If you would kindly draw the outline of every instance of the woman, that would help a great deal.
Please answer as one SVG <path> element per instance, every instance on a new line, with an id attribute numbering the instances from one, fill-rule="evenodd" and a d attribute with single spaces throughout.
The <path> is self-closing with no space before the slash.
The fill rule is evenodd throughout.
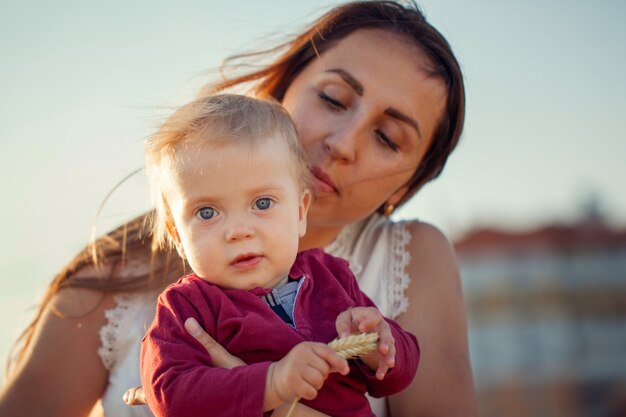
<path id="1" fill-rule="evenodd" d="M 418 8 L 377 1 L 345 4 L 330 11 L 294 40 L 270 52 L 283 52 L 276 60 L 258 70 L 210 86 L 207 93 L 245 85 L 261 97 L 271 96 L 282 102 L 293 118 L 315 179 L 315 200 L 309 212 L 309 230 L 300 243 L 302 249 L 320 247 L 349 260 L 363 290 L 374 299 L 382 312 L 416 335 L 421 345 L 421 362 L 414 383 L 404 392 L 387 400 L 390 415 L 477 415 L 468 354 L 465 315 L 457 266 L 450 244 L 436 228 L 420 222 L 396 224 L 388 220 L 389 215 L 441 172 L 461 134 L 464 114 L 464 92 L 461 71 L 445 39 L 425 21 Z M 100 397 L 108 415 L 143 415 L 145 407 L 125 407 L 119 400 L 125 389 L 139 384 L 138 347 L 145 325 L 151 321 L 157 291 L 183 274 L 181 263 L 174 254 L 151 250 L 147 237 L 142 237 L 140 217 L 95 242 L 94 258 L 87 248 L 54 280 L 31 327 L 25 333 L 24 344 L 0 400 L 0 415 L 38 416 L 45 407 L 47 415 L 86 416 Z M 208 339 L 206 347 L 228 367 L 237 360 L 213 347 Z M 207 338 L 199 329 L 192 329 L 199 339 Z M 373 405 L 384 414 L 385 402 Z"/>

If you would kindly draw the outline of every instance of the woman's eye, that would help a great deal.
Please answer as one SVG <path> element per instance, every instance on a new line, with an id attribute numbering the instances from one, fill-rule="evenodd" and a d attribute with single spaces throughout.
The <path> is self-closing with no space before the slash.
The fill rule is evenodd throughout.
<path id="1" fill-rule="evenodd" d="M 332 108 L 335 109 L 339 109 L 344 110 L 347 108 L 344 104 L 332 97 L 320 91 L 319 95 L 320 99 L 322 99 L 328 105 Z"/>
<path id="2" fill-rule="evenodd" d="M 265 210 L 269 209 L 272 205 L 273 201 L 269 198 L 260 198 L 262 199 L 258 199 L 255 203 L 255 207 L 260 210 Z"/>
<path id="3" fill-rule="evenodd" d="M 389 137 L 379 130 L 378 131 L 377 129 L 376 134 L 380 142 L 389 147 L 392 151 L 396 152 L 398 149 L 398 145 Z"/>
<path id="4" fill-rule="evenodd" d="M 209 207 L 201 207 L 197 212 L 197 217 L 204 220 L 209 220 L 213 218 L 217 214 L 215 210 L 213 208 Z"/>

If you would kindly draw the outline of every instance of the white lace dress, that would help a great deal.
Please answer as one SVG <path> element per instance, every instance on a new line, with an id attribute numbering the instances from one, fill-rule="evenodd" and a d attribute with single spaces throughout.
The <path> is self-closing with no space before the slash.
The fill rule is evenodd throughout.
<path id="1" fill-rule="evenodd" d="M 375 214 L 363 221 L 346 227 L 332 244 L 325 248 L 328 253 L 347 259 L 362 289 L 377 305 L 384 315 L 393 318 L 405 311 L 408 305 L 404 292 L 409 283 L 409 277 L 404 270 L 410 259 L 407 247 L 410 235 L 404 223 L 393 223 L 381 215 Z M 122 400 L 123 393 L 129 388 L 140 385 L 139 362 L 140 342 L 147 328 L 151 324 L 155 311 L 156 293 L 129 294 L 116 295 L 117 306 L 105 313 L 109 323 L 100 330 L 102 345 L 98 352 L 105 366 L 109 371 L 109 383 L 101 401 L 101 409 L 106 417 L 126 417 L 153 416 L 146 406 L 126 406 Z M 375 414 L 380 417 L 387 415 L 384 400 L 370 399 Z"/>

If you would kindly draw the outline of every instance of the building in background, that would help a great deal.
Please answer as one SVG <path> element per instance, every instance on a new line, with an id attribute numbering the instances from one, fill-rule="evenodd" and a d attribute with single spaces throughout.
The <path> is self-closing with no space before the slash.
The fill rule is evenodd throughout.
<path id="1" fill-rule="evenodd" d="M 576 225 L 550 225 L 531 231 L 517 232 L 489 229 L 475 229 L 454 244 L 460 264 L 469 318 L 470 347 L 481 416 L 542 416 L 551 417 L 626 416 L 626 230 L 616 230 L 605 224 L 594 209 Z"/>

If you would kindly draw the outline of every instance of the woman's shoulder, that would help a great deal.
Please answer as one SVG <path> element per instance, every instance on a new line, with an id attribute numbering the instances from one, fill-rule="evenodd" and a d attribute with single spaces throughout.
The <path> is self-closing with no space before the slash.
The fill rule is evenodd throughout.
<path id="1" fill-rule="evenodd" d="M 453 247 L 450 241 L 440 229 L 433 225 L 428 223 L 417 221 L 410 221 L 402 224 L 410 238 L 407 247 L 412 257 L 417 255 L 420 259 L 419 265 L 432 265 L 440 263 L 454 265 L 456 265 L 456 258 Z"/>
<path id="2" fill-rule="evenodd" d="M 456 293 L 460 285 L 460 279 L 457 264 L 452 246 L 441 230 L 431 224 L 416 220 L 391 222 L 390 229 L 391 258 L 389 262 L 390 268 L 389 295 L 393 309 L 394 316 L 415 309 L 417 304 L 422 304 L 429 299 L 447 299 L 450 293 Z"/>
<path id="3" fill-rule="evenodd" d="M 404 219 L 396 220 L 377 213 L 360 222 L 352 225 L 347 228 L 344 239 L 353 241 L 366 240 L 405 233 L 412 239 L 422 240 L 439 235 L 438 239 L 441 238 L 445 239 L 443 233 L 436 227 L 430 224 L 417 219 Z"/>
<path id="4" fill-rule="evenodd" d="M 462 303 L 462 292 L 459 268 L 453 246 L 443 232 L 433 225 L 423 222 L 412 222 L 405 225 L 407 232 L 411 237 L 406 249 L 409 256 L 405 269 L 406 273 L 411 277 L 409 284 L 405 290 L 405 295 L 411 303 L 422 304 L 428 300 L 440 300 L 444 305 L 448 302 Z"/>
<path id="5" fill-rule="evenodd" d="M 120 286 L 107 286 L 105 282 L 115 275 L 115 279 L 123 280 L 125 276 L 133 276 L 149 267 L 131 263 L 118 267 L 108 263 L 99 266 L 87 265 L 74 272 L 67 280 L 73 284 L 61 288 L 51 299 L 48 310 L 54 315 L 62 319 L 66 326 L 79 325 L 82 333 L 89 336 L 105 368 L 110 371 L 124 354 L 127 349 L 142 335 L 142 330 L 152 319 L 159 290 L 150 288 L 130 290 Z"/>
<path id="6" fill-rule="evenodd" d="M 94 266 L 86 266 L 73 273 L 70 279 L 80 280 L 83 285 L 66 285 L 61 287 L 57 293 L 52 296 L 50 304 L 51 310 L 60 316 L 68 318 L 81 317 L 92 315 L 104 315 L 104 311 L 115 305 L 114 293 L 98 287 L 98 280 L 102 280 L 111 271 L 111 267 L 106 265 L 101 268 L 97 268 Z"/>
<path id="7" fill-rule="evenodd" d="M 423 250 L 428 249 L 432 251 L 453 254 L 453 249 L 449 240 L 441 230 L 435 226 L 429 223 L 416 220 L 408 220 L 394 223 L 395 227 L 403 227 L 410 236 L 410 246 L 412 250 L 418 249 Z"/>
<path id="8" fill-rule="evenodd" d="M 404 257 L 409 258 L 416 254 L 426 251 L 431 254 L 443 256 L 448 262 L 450 257 L 454 258 L 452 246 L 444 233 L 435 226 L 417 219 L 393 220 L 381 215 L 373 216 L 364 223 L 346 233 L 344 245 L 351 247 L 351 254 L 371 256 L 380 249 L 394 257 Z"/>
<path id="9" fill-rule="evenodd" d="M 418 219 L 404 219 L 396 220 L 380 215 L 371 217 L 362 230 L 371 233 L 376 233 L 380 234 L 396 230 L 402 230 L 409 234 L 412 241 L 416 243 L 422 243 L 430 241 L 432 239 L 439 243 L 449 245 L 449 241 L 441 230 L 432 224 L 423 221 Z"/>

